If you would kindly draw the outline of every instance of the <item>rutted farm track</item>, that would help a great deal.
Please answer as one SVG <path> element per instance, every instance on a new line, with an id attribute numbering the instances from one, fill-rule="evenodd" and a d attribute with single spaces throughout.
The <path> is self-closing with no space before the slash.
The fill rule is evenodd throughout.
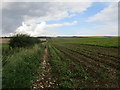
<path id="1" fill-rule="evenodd" d="M 56 82 L 55 78 L 54 80 L 51 74 L 51 67 L 48 61 L 47 62 L 48 54 L 48 50 L 49 49 L 45 48 L 44 53 L 43 60 L 40 64 L 40 68 L 38 70 L 38 74 L 39 72 L 39 70 L 43 72 L 38 75 L 38 78 L 39 76 L 38 80 L 35 80 L 37 81 L 33 84 L 32 89 L 33 90 L 34 90 L 42 88 L 51 88 L 57 85 Z"/>

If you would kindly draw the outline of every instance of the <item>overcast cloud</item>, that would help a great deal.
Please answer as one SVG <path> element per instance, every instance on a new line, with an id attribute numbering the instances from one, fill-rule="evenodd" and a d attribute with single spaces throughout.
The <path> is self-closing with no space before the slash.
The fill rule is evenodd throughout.
<path id="1" fill-rule="evenodd" d="M 68 35 L 68 33 L 71 35 L 112 35 L 116 36 L 118 33 L 118 3 L 111 3 L 113 2 L 106 3 L 102 3 L 84 2 L 5 2 L 2 4 L 2 8 L 0 8 L 1 11 L 2 9 L 2 30 L 0 27 L 0 29 L 2 32 L 1 36 L 7 36 L 12 35 L 15 33 L 25 33 L 34 36 L 48 35 L 52 36 L 59 35 Z M 65 28 L 68 27 L 67 29 Z"/>
<path id="2" fill-rule="evenodd" d="M 58 20 L 68 17 L 68 18 L 76 15 L 76 13 L 79 13 L 85 11 L 89 6 L 90 8 L 91 4 L 90 2 L 86 3 L 60 3 L 56 2 L 58 3 L 52 2 L 54 3 L 48 2 L 22 2 L 24 3 L 20 2 L 8 2 L 10 3 L 6 2 L 8 3 L 3 3 L 2 15 L 3 15 L 2 25 L 2 29 L 3 33 L 2 31 L 3 36 L 5 35 L 9 35 L 9 33 L 11 33 L 15 32 L 16 29 L 22 25 L 22 21 L 23 22 L 28 25 L 34 24 L 36 22 L 43 22 L 51 20 Z"/>

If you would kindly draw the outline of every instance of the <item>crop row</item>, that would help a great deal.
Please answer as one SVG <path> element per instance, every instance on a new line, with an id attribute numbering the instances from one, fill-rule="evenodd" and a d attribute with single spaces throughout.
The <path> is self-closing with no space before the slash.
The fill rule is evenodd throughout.
<path id="1" fill-rule="evenodd" d="M 54 76 L 55 74 L 55 78 L 57 76 L 59 84 L 59 87 L 63 87 L 74 88 L 86 87 L 87 85 L 87 84 L 84 83 L 88 83 L 88 85 L 91 83 L 92 79 L 91 81 L 92 78 L 89 76 L 90 75 L 86 73 L 83 67 L 82 67 L 78 64 L 75 63 L 69 56 L 65 56 L 63 52 L 62 54 L 60 51 L 53 47 L 49 46 L 49 51 L 50 55 L 49 59 L 50 57 L 50 63 L 52 67 L 53 71 L 52 69 Z"/>
<path id="2" fill-rule="evenodd" d="M 72 50 L 74 52 L 80 53 L 81 54 L 96 61 L 100 62 L 106 65 L 109 65 L 110 67 L 114 67 L 114 68 L 119 70 L 119 61 L 120 63 L 119 59 L 120 61 L 119 57 L 114 58 L 114 57 L 111 58 L 110 56 L 99 53 L 101 52 L 98 53 L 94 51 L 87 49 L 89 48 L 84 48 L 72 46 L 70 46 L 64 47 L 67 45 L 63 45 L 61 46 L 67 49 Z M 60 46 L 62 45 L 57 45 Z M 96 51 L 97 51 L 97 50 L 96 49 Z"/>
<path id="3" fill-rule="evenodd" d="M 75 47 L 63 46 L 60 44 L 61 45 L 51 44 L 58 50 L 59 50 L 60 53 L 64 53 L 61 55 L 60 55 L 56 52 L 59 57 L 63 56 L 62 57 L 64 58 L 61 58 L 62 62 L 66 60 L 65 58 L 67 57 L 71 60 L 69 61 L 74 63 L 74 64 L 79 66 L 79 67 L 81 66 L 84 70 L 87 76 L 88 75 L 90 76 L 87 78 L 92 79 L 90 80 L 95 82 L 92 82 L 92 86 L 94 86 L 95 83 L 96 85 L 96 87 L 117 87 L 117 82 L 118 78 L 116 76 L 117 70 L 113 68 L 110 68 L 105 62 L 101 63 L 101 62 L 96 60 L 98 59 L 96 58 L 90 58 L 93 57 L 92 54 L 84 54 L 86 53 L 84 49 L 84 53 L 83 51 L 78 49 L 79 48 L 75 49 Z M 78 52 L 76 52 L 76 50 L 81 51 L 82 51 L 82 53 Z M 114 84 L 112 85 L 111 86 L 111 82 Z M 90 84 L 87 85 L 90 87 Z M 112 81 L 114 80 L 114 81 L 113 83 Z M 95 57 L 95 55 L 93 56 Z"/>

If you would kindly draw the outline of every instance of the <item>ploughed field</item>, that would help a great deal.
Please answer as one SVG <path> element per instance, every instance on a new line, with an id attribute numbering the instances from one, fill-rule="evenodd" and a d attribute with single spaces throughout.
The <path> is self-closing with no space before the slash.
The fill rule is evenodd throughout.
<path id="1" fill-rule="evenodd" d="M 119 87 L 119 75 L 120 77 L 119 67 L 120 59 L 118 55 L 118 38 L 53 38 L 55 39 L 50 39 L 48 44 L 49 56 L 49 63 L 51 64 L 53 73 L 58 79 L 60 86 L 75 88 L 82 88 L 86 87 L 93 88 L 93 87 L 100 88 L 112 88 Z"/>
<path id="2" fill-rule="evenodd" d="M 119 47 L 118 42 L 118 38 L 116 37 L 104 37 L 102 38 L 48 38 L 44 43 L 33 46 L 35 47 L 25 49 L 21 48 L 22 49 L 16 49 L 14 50 L 10 49 L 9 50 L 7 45 L 3 44 L 3 56 L 2 54 L 3 60 L 2 59 L 3 68 L 3 88 L 30 88 L 34 89 L 39 88 L 49 88 L 47 87 L 54 88 L 120 88 L 119 85 L 119 81 L 120 71 L 119 73 L 120 56 L 118 55 Z"/>

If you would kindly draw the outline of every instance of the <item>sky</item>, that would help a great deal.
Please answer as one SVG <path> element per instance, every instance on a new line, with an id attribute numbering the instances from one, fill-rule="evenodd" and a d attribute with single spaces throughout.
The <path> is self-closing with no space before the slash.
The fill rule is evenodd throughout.
<path id="1" fill-rule="evenodd" d="M 28 34 L 32 36 L 78 36 L 117 36 L 118 34 L 118 3 L 116 2 L 3 2 L 2 4 L 2 8 L 0 8 L 2 11 L 2 28 L 0 28 L 2 31 L 1 36 L 10 36 L 19 33 Z"/>

